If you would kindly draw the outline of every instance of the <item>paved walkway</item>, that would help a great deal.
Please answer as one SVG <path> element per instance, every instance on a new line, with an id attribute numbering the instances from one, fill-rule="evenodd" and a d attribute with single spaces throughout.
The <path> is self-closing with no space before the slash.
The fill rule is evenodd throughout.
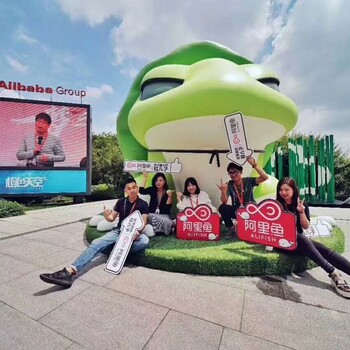
<path id="1" fill-rule="evenodd" d="M 38 277 L 40 273 L 57 270 L 70 263 L 85 248 L 84 233 L 86 219 L 102 211 L 103 205 L 112 206 L 113 200 L 34 211 L 19 217 L 0 219 L 0 349 L 71 349 L 104 349 L 191 350 L 266 349 L 270 350 L 295 349 L 350 349 L 350 301 L 336 295 L 330 286 L 328 277 L 319 267 L 297 276 L 243 277 L 229 277 L 197 276 L 166 272 L 132 266 L 125 267 L 121 275 L 115 276 L 104 271 L 105 258 L 99 258 L 90 269 L 77 280 L 70 289 L 63 290 L 59 287 L 43 283 Z M 346 234 L 347 243 L 345 256 L 350 259 L 350 209 L 311 208 L 312 214 L 333 216 Z"/>

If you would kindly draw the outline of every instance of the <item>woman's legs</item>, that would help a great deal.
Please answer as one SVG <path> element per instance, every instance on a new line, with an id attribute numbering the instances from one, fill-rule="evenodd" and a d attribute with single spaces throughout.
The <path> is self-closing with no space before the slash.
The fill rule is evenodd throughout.
<path id="1" fill-rule="evenodd" d="M 319 252 L 314 244 L 315 243 L 305 236 L 301 234 L 297 234 L 297 245 L 296 252 L 297 252 L 307 257 L 313 261 L 326 271 L 329 274 L 333 272 L 334 272 L 335 268 L 330 262 L 326 260 L 320 252 Z"/>
<path id="2" fill-rule="evenodd" d="M 150 213 L 148 219 L 149 217 L 149 221 L 152 226 L 155 233 L 164 233 L 165 235 L 169 235 L 173 232 L 174 223 L 170 216 L 165 214 L 158 214 Z M 150 236 L 148 235 L 148 237 L 152 237 Z"/>
<path id="3" fill-rule="evenodd" d="M 348 274 L 350 274 L 350 262 L 343 257 L 320 243 L 310 240 L 306 236 L 298 234 L 297 241 L 297 247 L 296 251 L 306 256 L 316 263 L 326 271 L 331 279 L 331 285 L 335 289 L 337 293 L 346 298 L 350 298 L 350 288 L 344 279 L 341 275 L 335 268 L 339 269 Z"/>
<path id="4" fill-rule="evenodd" d="M 350 261 L 334 251 L 326 247 L 320 243 L 315 241 L 312 241 L 313 244 L 323 257 L 336 268 L 342 271 L 350 276 Z"/>

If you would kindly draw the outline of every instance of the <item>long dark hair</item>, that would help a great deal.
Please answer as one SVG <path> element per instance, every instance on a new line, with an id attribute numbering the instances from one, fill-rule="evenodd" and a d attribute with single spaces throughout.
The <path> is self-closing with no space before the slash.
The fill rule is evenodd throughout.
<path id="1" fill-rule="evenodd" d="M 186 179 L 184 185 L 184 189 L 183 193 L 184 195 L 189 197 L 190 195 L 190 194 L 187 188 L 189 184 L 196 186 L 196 189 L 195 194 L 199 195 L 198 194 L 200 193 L 200 189 L 197 182 L 195 178 L 191 177 L 190 177 Z"/>
<path id="2" fill-rule="evenodd" d="M 276 200 L 279 202 L 283 205 L 285 202 L 284 200 L 279 193 L 282 186 L 283 185 L 285 184 L 291 187 L 293 191 L 292 201 L 293 209 L 297 208 L 299 195 L 299 190 L 296 184 L 295 180 L 289 177 L 285 177 L 285 178 L 280 179 L 277 185 L 276 194 Z"/>
<path id="3" fill-rule="evenodd" d="M 152 181 L 152 187 L 156 188 L 156 182 L 159 177 L 162 177 L 164 180 L 165 181 L 164 186 L 163 185 L 165 191 L 169 189 L 167 182 L 167 180 L 164 174 L 165 173 L 158 172 L 153 176 Z"/>

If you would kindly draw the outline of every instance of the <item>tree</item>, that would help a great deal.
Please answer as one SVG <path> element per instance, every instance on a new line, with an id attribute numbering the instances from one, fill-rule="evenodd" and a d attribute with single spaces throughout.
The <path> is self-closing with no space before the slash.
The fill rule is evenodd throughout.
<path id="1" fill-rule="evenodd" d="M 122 196 L 122 185 L 128 175 L 123 172 L 123 158 L 118 143 L 117 136 L 111 133 L 93 134 L 92 137 L 92 185 L 107 184 L 113 187 L 118 196 Z"/>
<path id="2" fill-rule="evenodd" d="M 335 190 L 336 198 L 340 200 L 345 200 L 350 197 L 350 159 L 348 154 L 342 150 L 339 146 L 336 146 L 334 152 L 334 161 L 335 183 Z"/>

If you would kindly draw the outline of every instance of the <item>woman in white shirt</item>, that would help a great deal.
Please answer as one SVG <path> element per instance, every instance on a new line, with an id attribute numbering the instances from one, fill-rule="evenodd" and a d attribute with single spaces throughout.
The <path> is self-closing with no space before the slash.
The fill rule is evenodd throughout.
<path id="1" fill-rule="evenodd" d="M 187 207 L 195 208 L 201 204 L 205 204 L 209 206 L 214 213 L 217 213 L 217 209 L 213 206 L 209 197 L 207 193 L 201 190 L 200 189 L 197 182 L 195 178 L 190 177 L 185 180 L 184 189 L 183 193 L 177 191 L 177 207 L 181 213 Z"/>

